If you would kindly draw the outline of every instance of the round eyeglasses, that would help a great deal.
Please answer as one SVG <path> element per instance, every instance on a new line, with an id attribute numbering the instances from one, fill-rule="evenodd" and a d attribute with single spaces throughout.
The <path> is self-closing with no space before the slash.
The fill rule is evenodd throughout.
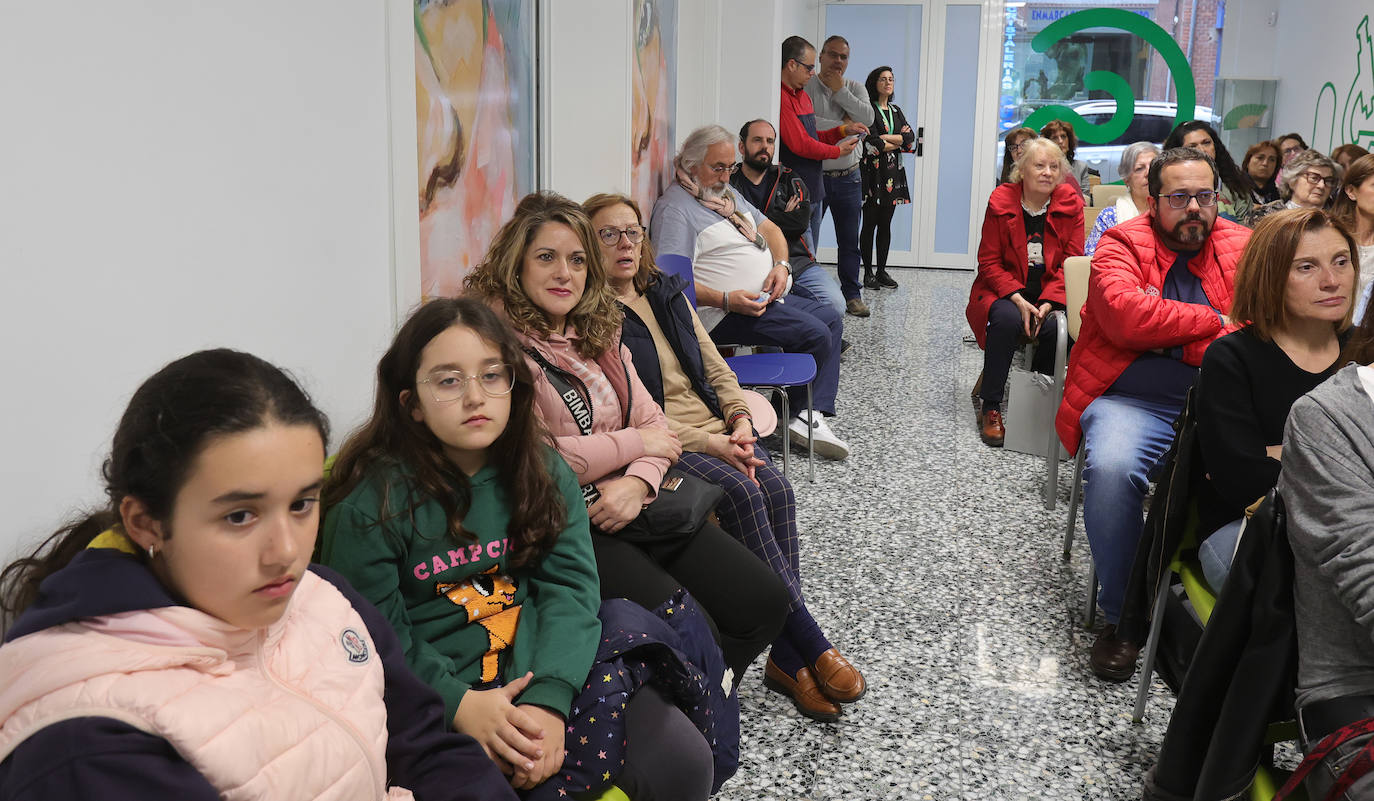
<path id="1" fill-rule="evenodd" d="M 622 236 L 632 244 L 638 244 L 643 241 L 645 234 L 645 229 L 637 224 L 623 229 L 609 226 L 598 229 L 597 234 L 600 241 L 608 247 L 617 245 L 620 241 Z"/>
<path id="2" fill-rule="evenodd" d="M 1170 208 L 1179 210 L 1187 208 L 1190 202 L 1195 199 L 1200 207 L 1206 208 L 1216 205 L 1218 198 L 1217 192 L 1210 190 L 1206 190 L 1193 194 L 1179 192 L 1158 196 L 1161 199 L 1165 200 Z"/>
<path id="3" fill-rule="evenodd" d="M 470 376 L 458 370 L 436 370 L 417 384 L 429 384 L 432 397 L 439 403 L 452 403 L 465 396 L 470 382 L 476 380 L 479 388 L 489 397 L 499 397 L 510 393 L 513 386 L 513 372 L 510 366 L 505 364 L 495 364 L 484 367 L 480 373 Z"/>

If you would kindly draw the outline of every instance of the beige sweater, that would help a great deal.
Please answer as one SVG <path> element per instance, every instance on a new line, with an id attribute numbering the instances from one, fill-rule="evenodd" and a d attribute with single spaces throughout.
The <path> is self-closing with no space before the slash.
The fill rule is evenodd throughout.
<path id="1" fill-rule="evenodd" d="M 642 319 L 652 335 L 663 377 L 664 409 L 670 429 L 678 436 L 685 451 L 706 452 L 709 434 L 728 434 L 726 420 L 738 411 L 749 414 L 749 406 L 733 372 L 715 347 L 695 311 L 691 311 L 696 337 L 702 345 L 703 362 L 707 380 L 717 394 L 725 419 L 717 418 L 696 393 L 657 321 L 647 299 L 640 296 L 627 305 Z"/>

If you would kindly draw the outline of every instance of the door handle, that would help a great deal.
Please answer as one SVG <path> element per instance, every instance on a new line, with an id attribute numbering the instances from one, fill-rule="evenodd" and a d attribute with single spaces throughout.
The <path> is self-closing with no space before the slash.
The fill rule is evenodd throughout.
<path id="1" fill-rule="evenodd" d="M 924 137 L 924 127 L 920 125 L 917 129 L 915 153 L 916 157 L 923 157 Z"/>

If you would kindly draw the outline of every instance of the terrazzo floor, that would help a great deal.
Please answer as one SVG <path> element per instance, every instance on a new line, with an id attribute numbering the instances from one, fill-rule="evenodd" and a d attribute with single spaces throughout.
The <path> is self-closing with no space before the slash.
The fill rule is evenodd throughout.
<path id="1" fill-rule="evenodd" d="M 846 317 L 846 337 L 854 344 L 842 367 L 836 432 L 852 446 L 846 462 L 817 461 L 814 484 L 806 481 L 805 453 L 792 451 L 791 475 L 797 490 L 803 587 L 809 607 L 837 647 L 865 673 L 870 692 L 832 725 L 801 718 L 788 700 L 763 688 L 761 658 L 740 687 L 742 728 L 740 772 L 715 797 L 721 801 L 857 799 L 1135 799 L 1161 740 L 1174 699 L 1156 679 L 1143 725 L 1129 720 L 1136 684 L 1108 684 L 1090 675 L 1086 656 L 1094 635 L 1081 627 L 1081 604 L 1088 559 L 1080 525 L 1071 561 L 1060 558 L 1071 463 L 1064 463 L 1057 509 L 1049 513 L 1042 502 L 1043 459 L 986 447 L 978 440 L 969 394 L 981 367 L 981 350 L 962 339 L 968 330 L 963 314 L 972 274 L 963 271 L 893 270 L 899 289 L 863 293 L 873 312 L 869 319 Z"/>

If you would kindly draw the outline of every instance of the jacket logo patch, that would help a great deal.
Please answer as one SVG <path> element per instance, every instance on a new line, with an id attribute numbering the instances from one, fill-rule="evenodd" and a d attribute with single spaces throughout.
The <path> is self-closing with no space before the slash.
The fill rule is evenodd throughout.
<path id="1" fill-rule="evenodd" d="M 354 630 L 350 628 L 342 632 L 340 638 L 341 642 L 350 662 L 358 664 L 367 662 L 370 655 L 366 641 Z"/>
<path id="2" fill-rule="evenodd" d="M 1146 286 L 1143 291 L 1145 295 L 1153 297 L 1160 297 L 1160 290 L 1153 286 Z"/>

